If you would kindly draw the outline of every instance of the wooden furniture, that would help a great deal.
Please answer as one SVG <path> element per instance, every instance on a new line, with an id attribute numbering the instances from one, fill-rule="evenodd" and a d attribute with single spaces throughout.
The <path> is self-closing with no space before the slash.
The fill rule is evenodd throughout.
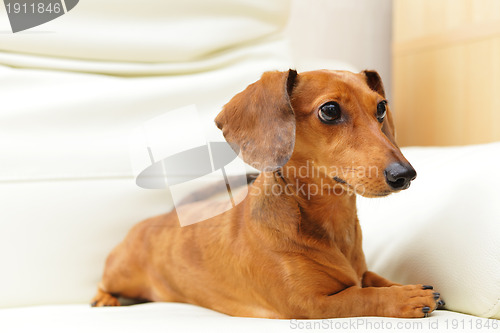
<path id="1" fill-rule="evenodd" d="M 392 104 L 396 119 L 398 141 L 402 145 L 457 145 L 482 143 L 500 140 L 500 0 L 393 0 L 393 99 Z"/>

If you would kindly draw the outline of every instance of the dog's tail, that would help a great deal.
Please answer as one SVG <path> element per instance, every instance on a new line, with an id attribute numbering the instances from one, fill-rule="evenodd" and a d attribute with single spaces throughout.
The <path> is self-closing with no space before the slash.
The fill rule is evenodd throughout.
<path id="1" fill-rule="evenodd" d="M 222 184 L 220 183 L 215 183 L 207 186 L 199 190 L 188 195 L 184 198 L 181 201 L 178 205 L 184 205 L 205 200 L 215 196 L 218 194 L 222 193 L 227 190 L 227 183 Z M 258 176 L 258 173 L 252 173 L 250 174 L 246 174 L 246 180 L 248 185 L 252 184 Z M 228 183 L 231 183 L 230 179 L 235 179 L 240 176 L 228 176 Z"/>

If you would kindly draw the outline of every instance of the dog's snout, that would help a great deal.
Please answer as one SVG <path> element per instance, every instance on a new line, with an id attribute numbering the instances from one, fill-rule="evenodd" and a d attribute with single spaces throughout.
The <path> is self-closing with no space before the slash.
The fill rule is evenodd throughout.
<path id="1" fill-rule="evenodd" d="M 405 165 L 397 162 L 391 164 L 386 168 L 384 172 L 387 184 L 393 189 L 396 190 L 406 189 L 410 186 L 410 182 L 415 179 L 417 175 L 415 169 L 411 165 L 407 164 Z"/>

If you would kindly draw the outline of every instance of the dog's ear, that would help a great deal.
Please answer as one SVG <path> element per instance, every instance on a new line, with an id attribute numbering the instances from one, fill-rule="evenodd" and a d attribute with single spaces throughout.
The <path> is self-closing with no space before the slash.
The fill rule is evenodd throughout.
<path id="1" fill-rule="evenodd" d="M 364 70 L 362 73 L 365 75 L 366 82 L 370 89 L 376 92 L 385 98 L 385 92 L 381 77 L 376 71 L 372 70 Z M 388 106 L 387 109 L 386 118 L 382 126 L 382 131 L 393 144 L 397 146 L 395 138 L 395 129 L 393 121 L 392 112 L 391 114 L 390 110 Z"/>
<path id="2" fill-rule="evenodd" d="M 385 93 L 382 81 L 380 76 L 377 71 L 371 70 L 365 70 L 362 72 L 365 76 L 367 85 L 371 88 L 370 89 L 378 93 L 385 98 Z"/>
<path id="3" fill-rule="evenodd" d="M 260 79 L 232 98 L 223 108 L 215 120 L 217 127 L 222 130 L 223 134 L 227 141 L 233 148 L 238 155 L 241 151 L 241 156 L 245 162 L 262 171 L 273 171 L 284 165 L 289 159 L 293 151 L 295 140 L 295 116 L 291 105 L 290 98 L 298 73 L 293 69 L 286 72 L 273 71 L 264 73 Z"/>

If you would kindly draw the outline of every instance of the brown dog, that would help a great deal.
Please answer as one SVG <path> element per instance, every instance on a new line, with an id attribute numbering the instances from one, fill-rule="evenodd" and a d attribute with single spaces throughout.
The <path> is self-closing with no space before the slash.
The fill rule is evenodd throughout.
<path id="1" fill-rule="evenodd" d="M 322 70 L 302 73 L 290 72 L 266 72 L 262 78 L 234 97 L 216 118 L 216 123 L 229 143 L 236 147 L 245 161 L 263 171 L 250 187 L 248 196 L 232 210 L 203 222 L 181 228 L 174 212 L 146 220 L 134 227 L 123 242 L 114 249 L 107 259 L 104 275 L 92 305 L 97 306 L 119 305 L 117 296 L 155 301 L 188 302 L 236 316 L 279 318 L 323 318 L 361 316 L 423 317 L 444 303 L 429 285 L 398 285 L 367 270 L 363 252 L 361 232 L 356 212 L 356 193 L 369 197 L 380 197 L 407 188 L 417 174 L 401 153 L 394 140 L 393 123 L 379 75 L 372 70 L 355 74 L 348 72 Z M 210 209 L 212 203 L 192 203 L 192 215 L 201 209 Z"/>

